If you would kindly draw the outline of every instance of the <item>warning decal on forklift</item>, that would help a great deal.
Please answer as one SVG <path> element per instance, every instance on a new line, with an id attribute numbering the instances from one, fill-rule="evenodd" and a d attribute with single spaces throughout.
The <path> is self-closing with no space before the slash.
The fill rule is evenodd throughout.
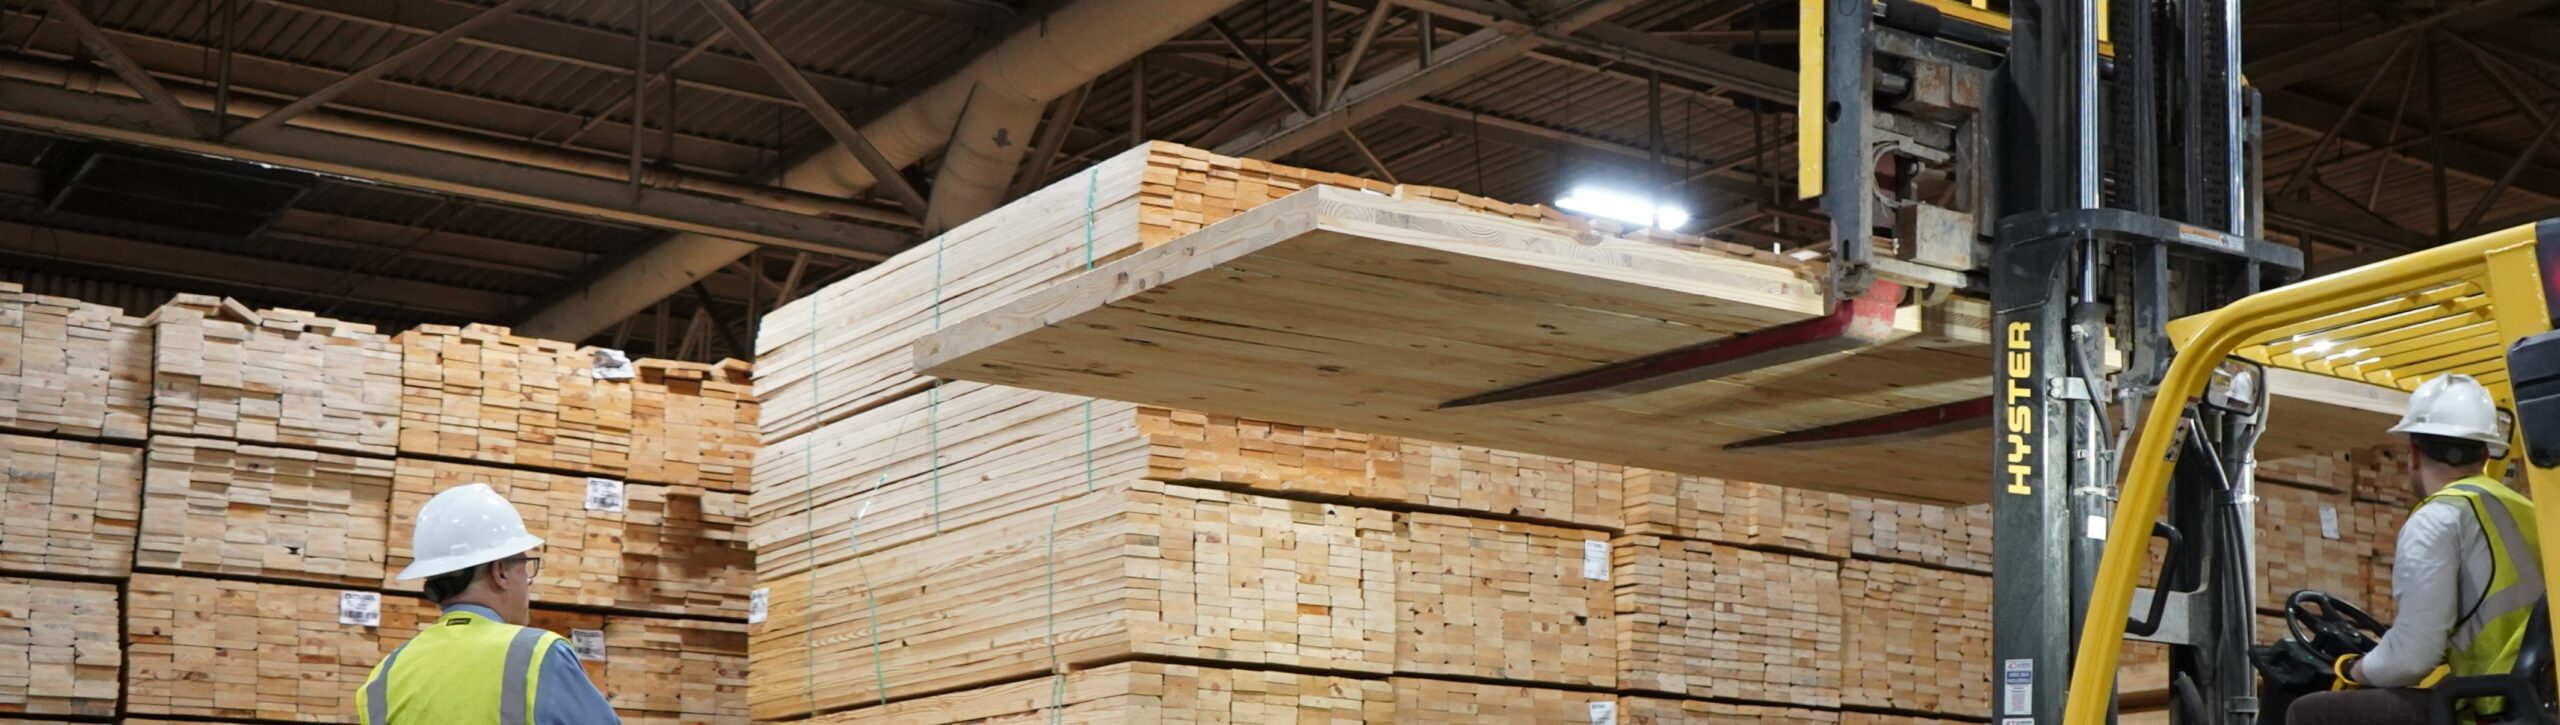
<path id="1" fill-rule="evenodd" d="M 2012 659 L 2004 661 L 2002 706 L 2001 713 L 2005 716 L 2017 716 L 2032 715 L 2032 692 L 2034 673 L 2034 663 L 2032 659 Z"/>

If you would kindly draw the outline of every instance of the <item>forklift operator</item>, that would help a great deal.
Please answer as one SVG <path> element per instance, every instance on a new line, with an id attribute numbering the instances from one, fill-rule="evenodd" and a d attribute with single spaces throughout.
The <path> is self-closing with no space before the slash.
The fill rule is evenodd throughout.
<path id="1" fill-rule="evenodd" d="M 2504 442 L 2491 393 L 2473 378 L 2455 373 L 2427 381 L 2411 396 L 2409 409 L 2391 432 L 2408 435 L 2413 483 L 2425 497 L 2400 530 L 2391 580 L 2399 618 L 2370 654 L 2342 656 L 2335 664 L 2337 676 L 2358 688 L 2312 694 L 2294 702 L 2287 719 L 2292 724 L 2425 723 L 2433 706 L 2425 687 L 2441 677 L 2507 673 L 2516 658 L 2532 610 L 2544 595 L 2533 502 L 2483 473 L 2485 461 L 2502 453 Z M 2497 712 L 2501 703 L 2485 699 L 2475 712 L 2466 704 L 2465 720 Z"/>

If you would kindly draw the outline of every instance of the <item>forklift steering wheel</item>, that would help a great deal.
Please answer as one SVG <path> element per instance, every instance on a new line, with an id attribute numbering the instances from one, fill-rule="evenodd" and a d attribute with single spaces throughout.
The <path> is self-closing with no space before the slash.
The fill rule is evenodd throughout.
<path id="1" fill-rule="evenodd" d="M 2304 590 L 2290 595 L 2286 608 L 2286 620 L 2294 643 L 2326 662 L 2348 654 L 2365 654 L 2375 648 L 2388 627 L 2353 605 L 2320 591 Z"/>

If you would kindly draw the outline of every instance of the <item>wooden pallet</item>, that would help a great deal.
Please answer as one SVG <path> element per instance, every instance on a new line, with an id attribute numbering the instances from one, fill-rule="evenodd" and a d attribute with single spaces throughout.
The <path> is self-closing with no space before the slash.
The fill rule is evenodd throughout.
<path id="1" fill-rule="evenodd" d="M 1394 516 L 1395 672 L 1601 687 L 1614 686 L 1617 677 L 1613 638 L 1617 629 L 1612 607 L 1612 569 L 1606 533 L 1427 513 Z"/>
<path id="2" fill-rule="evenodd" d="M 111 584 L 0 577 L 0 714 L 109 716 L 116 713 L 124 654 L 117 641 L 119 610 L 117 588 Z"/>
<path id="3" fill-rule="evenodd" d="M 141 533 L 136 565 L 146 569 L 202 575 L 240 575 L 370 587 L 383 579 L 394 462 L 389 459 L 180 436 L 157 436 L 150 440 Z"/>
<path id="4" fill-rule="evenodd" d="M 616 477 L 623 477 L 629 469 L 633 434 L 632 387 L 628 381 L 598 380 L 594 374 L 595 348 L 516 336 L 504 327 L 476 324 L 468 326 L 422 325 L 400 335 L 401 375 L 399 450 L 403 453 L 466 459 L 498 464 Z"/>
<path id="5" fill-rule="evenodd" d="M 1674 725 L 1694 723 L 1713 725 L 1741 725 L 1745 723 L 1772 723 L 1780 725 L 1837 725 L 1845 715 L 1835 711 L 1656 697 L 1624 696 L 1619 698 L 1615 722 L 1627 725 Z"/>
<path id="6" fill-rule="evenodd" d="M 833 713 L 799 722 L 834 725 L 1029 725 L 1051 723 L 1363 723 L 1395 721 L 1396 694 L 1387 680 L 1145 662 L 1115 664 L 956 692 Z"/>
<path id="7" fill-rule="evenodd" d="M 1985 574 L 1991 573 L 1993 552 L 1991 511 L 1988 505 L 1950 507 L 1853 496 L 1849 502 L 1852 553 L 1858 557 L 1945 567 Z"/>
<path id="8" fill-rule="evenodd" d="M 1840 577 L 1845 627 L 1844 672 L 1857 674 L 1843 679 L 1841 705 L 1974 716 L 1992 711 L 1991 655 L 1991 584 L 1990 577 L 1886 562 L 1851 561 L 1842 565 Z"/>
<path id="9" fill-rule="evenodd" d="M 1793 550 L 1835 558 L 1846 557 L 1850 551 L 1852 503 L 1874 499 L 1647 469 L 1627 469 L 1625 477 L 1626 532 Z"/>
<path id="10" fill-rule="evenodd" d="M 538 603 L 608 607 L 637 611 L 744 618 L 754 574 L 743 536 L 744 511 L 737 494 L 680 486 L 624 483 L 624 512 L 587 509 L 588 478 L 472 464 L 403 458 L 398 461 L 391 499 L 390 548 L 382 588 L 415 592 L 420 582 L 389 580 L 412 559 L 408 546 L 418 509 L 437 492 L 468 483 L 487 483 L 516 505 L 531 533 L 544 539 L 543 568 L 532 594 Z"/>
<path id="11" fill-rule="evenodd" d="M 131 573 L 141 504 L 142 450 L 133 447 L 28 436 L 0 434 L 0 527 L 7 534 L 0 542 L 0 572 L 120 577 Z"/>
<path id="12" fill-rule="evenodd" d="M 182 293 L 152 316 L 157 341 L 152 354 L 151 430 L 155 433 L 205 437 L 389 456 L 399 438 L 400 348 L 369 325 L 324 318 L 310 312 L 285 309 L 252 310 L 232 299 Z"/>
<path id="13" fill-rule="evenodd" d="M 125 315 L 121 309 L 64 298 L 25 293 L 19 284 L 0 282 L 0 430 L 131 440 L 145 437 L 150 420 L 152 332 L 146 321 Z"/>
<path id="14" fill-rule="evenodd" d="M 1057 505 L 948 531 L 928 544 L 893 547 L 817 570 L 813 636 L 810 580 L 804 575 L 764 580 L 771 604 L 768 620 L 751 628 L 751 703 L 757 720 L 793 717 L 855 706 L 890 697 L 989 683 L 1132 657 L 1159 657 L 1385 674 L 1396 663 L 1395 520 L 1387 512 L 1124 479 Z M 845 537 L 830 535 L 830 545 L 851 546 Z"/>
<path id="15" fill-rule="evenodd" d="M 1644 535 L 1620 537 L 1613 552 L 1617 562 L 1618 662 L 1621 686 L 1629 690 L 1701 697 L 1741 698 L 1835 708 L 1842 702 L 1844 637 L 1841 564 L 1828 560 Z M 1863 648 L 1871 643 L 1850 636 L 1847 640 Z M 1846 679 L 1867 679 L 1870 671 Z M 1853 662 L 1847 671 L 1860 674 Z"/>
<path id="16" fill-rule="evenodd" d="M 581 666 L 625 722 L 715 723 L 746 724 L 746 625 L 740 623 L 606 614 L 537 608 L 531 610 L 530 625 L 572 638 L 579 629 L 602 633 L 604 657 L 581 656 Z M 438 609 L 418 597 L 391 595 L 383 600 L 380 654 L 386 657 L 439 617 Z"/>
<path id="17" fill-rule="evenodd" d="M 125 673 L 128 712 L 140 715 L 245 718 L 309 722 L 354 722 L 354 696 L 379 655 L 379 632 L 373 627 L 339 623 L 340 589 L 139 573 L 130 586 L 125 619 L 128 666 Z"/>
<path id="18" fill-rule="evenodd" d="M 758 442 L 756 425 L 757 411 L 751 388 L 751 365 L 734 359 L 711 364 L 653 359 L 634 360 L 637 377 L 631 384 L 632 426 L 629 479 L 648 482 L 693 485 L 716 491 L 745 491 Z"/>

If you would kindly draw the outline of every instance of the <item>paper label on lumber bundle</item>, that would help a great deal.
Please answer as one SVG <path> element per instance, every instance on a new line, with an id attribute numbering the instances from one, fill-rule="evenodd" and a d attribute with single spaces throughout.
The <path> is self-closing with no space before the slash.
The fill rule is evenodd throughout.
<path id="1" fill-rule="evenodd" d="M 151 440 L 138 565 L 146 568 L 201 574 L 238 574 L 323 583 L 371 584 L 383 579 L 394 461 L 348 454 L 176 436 L 159 436 Z"/>
<path id="2" fill-rule="evenodd" d="M 1587 686 L 1611 686 L 1617 681 L 1611 638 L 1615 630 L 1609 580 L 1582 576 L 1587 542 L 1605 541 L 1606 533 L 1429 513 L 1396 514 L 1399 534 L 1396 540 L 1397 671 Z"/>
<path id="3" fill-rule="evenodd" d="M 1613 546 L 1615 557 L 1616 658 L 1622 687 L 1707 697 L 1747 698 L 1833 708 L 1840 703 L 1844 669 L 1840 653 L 1855 637 L 1844 637 L 1841 565 L 1829 560 L 1694 541 L 1628 535 Z"/>
<path id="4" fill-rule="evenodd" d="M 1599 701 L 1588 703 L 1588 720 L 1591 725 L 1616 725 L 1616 703 L 1612 701 Z"/>
<path id="5" fill-rule="evenodd" d="M 0 577 L 0 622 L 0 713 L 102 716 L 115 714 L 124 655 L 117 638 L 119 613 L 117 588 L 111 584 Z"/>
<path id="6" fill-rule="evenodd" d="M 2335 593 L 2351 598 L 2365 597 L 2366 583 L 2374 566 L 2375 536 L 2340 527 L 2337 510 L 2354 508 L 2349 495 L 2343 491 L 2322 491 L 2271 483 L 2256 487 L 2260 502 L 2256 512 L 2259 554 L 2257 607 L 2277 611 L 2294 591 L 2309 589 Z"/>
<path id="7" fill-rule="evenodd" d="M 597 380 L 632 380 L 637 374 L 630 359 L 622 351 L 602 348 L 598 348 L 593 351 L 590 373 Z"/>
<path id="8" fill-rule="evenodd" d="M 754 576 L 741 529 L 743 511 L 735 494 L 681 486 L 623 483 L 623 511 L 588 510 L 589 478 L 455 462 L 400 459 L 394 481 L 387 571 L 396 572 L 412 559 L 408 548 L 418 509 L 437 492 L 468 483 L 486 483 L 523 512 L 528 532 L 545 540 L 543 570 L 533 585 L 536 603 L 615 607 L 643 611 L 743 618 Z M 382 587 L 411 592 L 418 583 L 384 580 Z"/>
<path id="9" fill-rule="evenodd" d="M 621 513 L 626 510 L 623 483 L 612 479 L 589 477 L 586 481 L 586 495 L 584 501 L 586 510 L 616 513 Z"/>
<path id="10" fill-rule="evenodd" d="M 350 592 L 340 592 L 338 612 L 338 623 L 357 625 L 367 627 L 378 627 L 382 622 L 381 603 L 381 595 L 376 592 Z"/>
<path id="11" fill-rule="evenodd" d="M 128 587 L 126 691 L 130 711 L 143 714 L 346 723 L 354 720 L 353 696 L 381 655 L 378 629 L 337 622 L 341 592 L 325 588 L 141 573 Z"/>
<path id="12" fill-rule="evenodd" d="M 328 319 L 306 312 L 278 309 L 249 312 L 234 301 L 193 295 L 182 295 L 157 312 L 151 427 L 152 432 L 378 455 L 392 454 L 399 435 L 400 350 L 391 340 L 368 325 Z"/>
<path id="13" fill-rule="evenodd" d="M 746 622 L 750 624 L 759 624 L 765 622 L 768 616 L 769 596 L 770 588 L 757 588 L 751 591 Z"/>
<path id="14" fill-rule="evenodd" d="M 141 501 L 143 457 L 139 449 L 124 446 L 15 435 L 0 435 L 0 510 L 0 566 L 0 571 L 46 574 L 124 577 L 132 570 Z"/>
<path id="15" fill-rule="evenodd" d="M 0 392 L 0 430 L 141 441 L 148 431 L 151 400 L 153 334 L 149 325 L 117 308 L 64 298 L 30 294 L 13 286 L 0 288 Z"/>

